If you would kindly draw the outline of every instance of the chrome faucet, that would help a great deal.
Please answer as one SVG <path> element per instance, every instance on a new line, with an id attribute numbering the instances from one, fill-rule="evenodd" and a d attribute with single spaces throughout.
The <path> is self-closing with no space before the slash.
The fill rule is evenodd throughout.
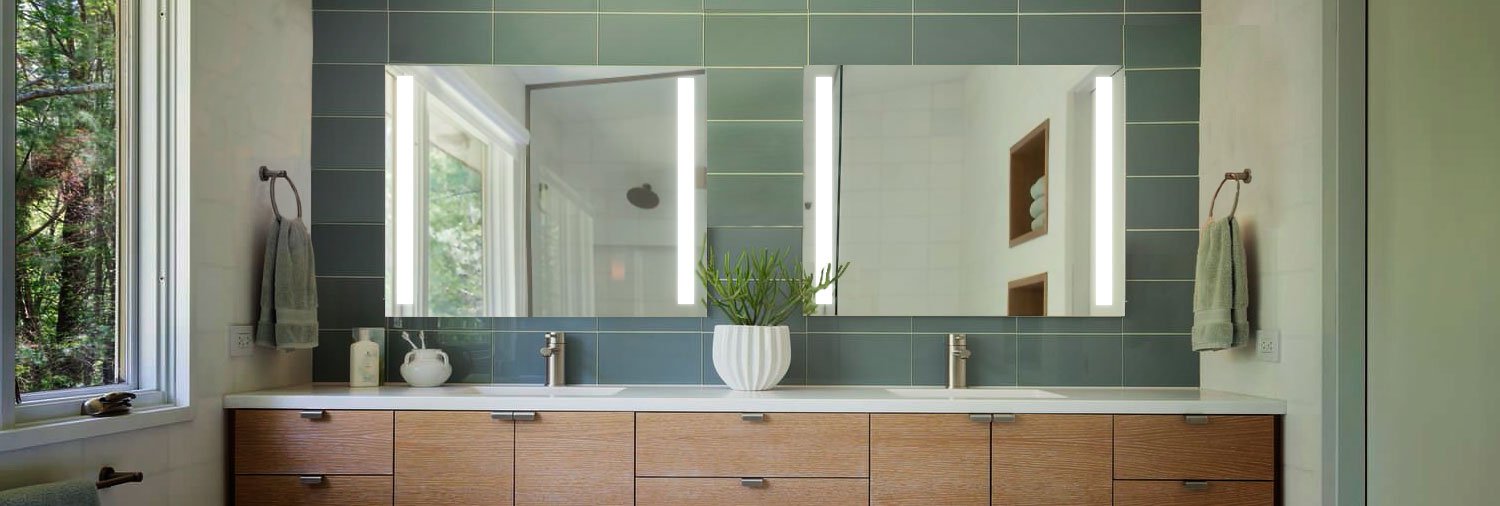
<path id="1" fill-rule="evenodd" d="M 540 351 L 541 356 L 546 358 L 546 378 L 545 385 L 550 387 L 565 386 L 565 338 L 563 332 L 547 332 L 545 336 L 545 345 Z"/>
<path id="2" fill-rule="evenodd" d="M 965 334 L 948 334 L 948 378 L 947 389 L 958 389 L 967 388 L 967 377 L 966 370 L 967 360 L 971 357 L 972 353 L 967 346 Z"/>

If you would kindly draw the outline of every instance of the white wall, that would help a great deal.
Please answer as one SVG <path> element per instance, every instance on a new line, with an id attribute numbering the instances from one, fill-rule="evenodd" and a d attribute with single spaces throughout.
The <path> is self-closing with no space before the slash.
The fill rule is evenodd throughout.
<path id="1" fill-rule="evenodd" d="M 1474 0 L 1373 0 L 1369 1 L 1368 399 L 1368 499 L 1370 505 L 1495 505 L 1494 474 L 1500 459 L 1500 395 L 1495 391 L 1500 382 L 1500 334 L 1496 330 L 1496 305 L 1500 300 L 1500 275 L 1494 261 L 1499 247 L 1500 187 L 1500 100 L 1496 96 L 1500 74 L 1500 35 L 1492 26 L 1500 16 L 1500 3 Z"/>
<path id="2" fill-rule="evenodd" d="M 1203 5 L 1203 37 L 1201 117 L 1201 218 L 1206 218 L 1209 201 L 1224 172 L 1249 167 L 1253 172 L 1253 183 L 1244 187 L 1237 215 L 1244 227 L 1251 280 L 1251 328 L 1281 333 L 1281 363 L 1256 362 L 1252 346 L 1200 355 L 1200 387 L 1286 399 L 1288 406 L 1283 444 L 1285 499 L 1289 506 L 1317 504 L 1321 499 L 1322 229 L 1322 150 L 1323 8 L 1321 0 L 1204 0 Z M 1219 217 L 1227 213 L 1233 198 L 1232 182 L 1221 197 Z"/>
<path id="3" fill-rule="evenodd" d="M 309 0 L 196 0 L 192 2 L 192 219 L 192 401 L 197 417 L 190 422 L 0 454 L 0 489 L 59 479 L 92 478 L 104 464 L 147 474 L 145 482 L 116 487 L 102 492 L 106 505 L 199 505 L 223 503 L 225 426 L 221 398 L 223 394 L 310 381 L 311 353 L 261 350 L 253 358 L 228 359 L 226 325 L 255 322 L 263 230 L 271 213 L 263 184 L 254 173 L 259 164 L 290 170 L 305 199 L 310 196 L 309 153 L 310 138 L 311 22 Z"/>

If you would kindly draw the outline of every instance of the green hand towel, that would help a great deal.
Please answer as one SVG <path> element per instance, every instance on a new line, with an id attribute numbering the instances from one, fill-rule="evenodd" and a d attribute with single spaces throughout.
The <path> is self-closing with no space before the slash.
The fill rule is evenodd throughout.
<path id="1" fill-rule="evenodd" d="M 257 327 L 256 345 L 286 350 L 313 348 L 318 345 L 317 297 L 314 258 L 310 236 L 300 219 L 285 220 L 277 219 L 271 224 L 265 250 L 260 301 L 260 315 Z"/>
<path id="2" fill-rule="evenodd" d="M 100 503 L 94 482 L 83 480 L 70 480 L 29 486 L 0 491 L 0 506 L 98 506 Z"/>
<path id="3" fill-rule="evenodd" d="M 1232 217 L 1209 222 L 1202 231 L 1197 257 L 1194 297 L 1194 323 L 1191 331 L 1193 351 L 1221 350 L 1246 343 L 1249 336 L 1248 310 L 1249 300 L 1248 280 L 1243 239 L 1237 220 Z"/>

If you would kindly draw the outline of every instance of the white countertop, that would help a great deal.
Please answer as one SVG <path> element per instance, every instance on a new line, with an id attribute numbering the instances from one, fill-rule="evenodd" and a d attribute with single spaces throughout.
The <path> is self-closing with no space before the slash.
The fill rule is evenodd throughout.
<path id="1" fill-rule="evenodd" d="M 482 411 L 668 411 L 691 412 L 859 412 L 882 413 L 1088 413 L 1111 414 L 1285 414 L 1285 401 L 1196 388 L 973 388 L 953 391 L 929 387 L 899 387 L 785 386 L 762 392 L 740 392 L 721 387 L 697 386 L 574 386 L 552 388 L 520 385 L 454 385 L 432 388 L 397 386 L 356 388 L 340 385 L 307 385 L 227 395 L 224 401 L 225 409 L 465 410 Z"/>

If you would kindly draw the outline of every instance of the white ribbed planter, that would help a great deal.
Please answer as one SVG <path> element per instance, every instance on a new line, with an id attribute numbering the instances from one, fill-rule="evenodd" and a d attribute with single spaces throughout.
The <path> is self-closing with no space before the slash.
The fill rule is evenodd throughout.
<path id="1" fill-rule="evenodd" d="M 781 381 L 789 369 L 791 358 L 790 335 L 788 326 L 766 327 L 762 326 L 716 325 L 714 329 L 713 360 L 715 368 L 720 377 L 731 389 L 754 391 L 771 389 Z"/>

